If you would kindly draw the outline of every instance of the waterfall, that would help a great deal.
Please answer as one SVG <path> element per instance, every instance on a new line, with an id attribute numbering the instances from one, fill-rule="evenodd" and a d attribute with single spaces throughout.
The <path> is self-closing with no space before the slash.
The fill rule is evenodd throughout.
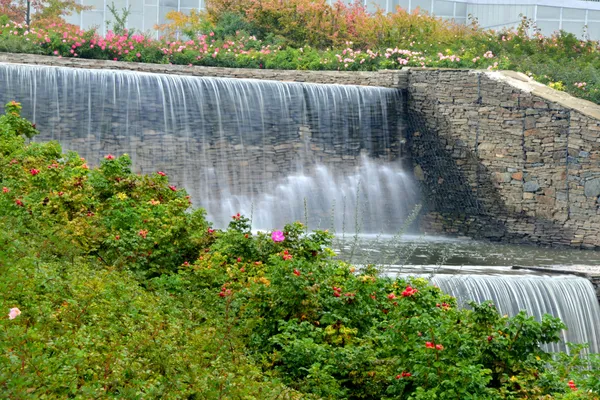
<path id="1" fill-rule="evenodd" d="M 455 296 L 460 304 L 464 307 L 470 299 L 480 303 L 487 300 L 492 300 L 501 314 L 513 316 L 523 309 L 538 320 L 545 314 L 549 314 L 562 320 L 569 329 L 561 332 L 562 342 L 546 345 L 548 351 L 566 351 L 565 342 L 580 343 L 588 343 L 591 352 L 600 353 L 600 307 L 593 287 L 590 281 L 581 277 L 569 276 L 509 275 L 491 275 L 459 274 L 455 275 L 439 274 L 431 277 L 431 283 L 439 286 L 442 290 Z"/>
<path id="2" fill-rule="evenodd" d="M 218 227 L 225 227 L 233 214 L 241 212 L 252 216 L 254 229 L 274 229 L 294 220 L 305 221 L 305 203 L 310 228 L 333 228 L 337 231 L 394 232 L 418 201 L 416 188 L 411 173 L 405 173 L 403 100 L 401 91 L 384 88 L 182 76 L 107 70 L 90 70 L 58 67 L 0 64 L 0 102 L 15 100 L 23 103 L 23 115 L 35 122 L 42 133 L 36 140 L 57 140 L 68 150 L 76 150 L 92 164 L 98 164 L 105 154 L 129 154 L 136 171 L 144 173 L 165 171 L 173 182 L 187 190 L 195 205 L 206 209 L 210 220 Z"/>

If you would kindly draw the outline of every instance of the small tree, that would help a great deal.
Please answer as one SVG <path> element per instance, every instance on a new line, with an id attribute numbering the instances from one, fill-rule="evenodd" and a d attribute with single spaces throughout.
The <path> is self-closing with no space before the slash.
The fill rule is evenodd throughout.
<path id="1" fill-rule="evenodd" d="M 113 1 L 110 6 L 109 4 L 107 7 L 111 14 L 114 20 L 113 22 L 109 22 L 109 25 L 114 33 L 118 35 L 124 35 L 127 31 L 127 20 L 131 12 L 130 10 L 131 6 L 122 8 L 120 12 L 116 7 Z"/>
<path id="2" fill-rule="evenodd" d="M 54 22 L 64 22 L 63 17 L 86 10 L 93 8 L 79 4 L 74 0 L 0 0 L 0 14 L 5 14 L 13 21 L 19 23 L 24 23 L 30 25 L 36 25 Z"/>
<path id="3" fill-rule="evenodd" d="M 26 11 L 20 3 L 17 3 L 12 0 L 0 0 L 0 14 L 7 17 L 10 20 L 18 22 L 25 22 L 25 16 L 24 12 Z"/>

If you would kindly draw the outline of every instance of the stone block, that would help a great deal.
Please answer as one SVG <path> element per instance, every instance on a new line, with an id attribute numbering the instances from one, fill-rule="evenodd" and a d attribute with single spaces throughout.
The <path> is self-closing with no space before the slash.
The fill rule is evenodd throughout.
<path id="1" fill-rule="evenodd" d="M 539 190 L 540 186 L 537 181 L 527 181 L 529 182 L 525 182 L 523 186 L 523 190 L 526 192 L 535 192 Z"/>

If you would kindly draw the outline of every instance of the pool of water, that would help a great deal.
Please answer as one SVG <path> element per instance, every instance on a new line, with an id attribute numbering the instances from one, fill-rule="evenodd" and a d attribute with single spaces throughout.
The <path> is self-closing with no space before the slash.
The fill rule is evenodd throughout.
<path id="1" fill-rule="evenodd" d="M 347 235 L 334 238 L 334 249 L 342 259 L 357 264 L 373 264 L 409 270 L 419 266 L 419 270 L 433 270 L 453 272 L 463 271 L 464 272 L 479 271 L 483 273 L 504 273 L 513 266 L 531 267 L 552 266 L 569 270 L 576 266 L 592 266 L 600 271 L 600 259 L 600 252 L 567 248 L 554 248 L 485 242 L 468 239 L 406 235 L 399 237 L 387 235 Z"/>

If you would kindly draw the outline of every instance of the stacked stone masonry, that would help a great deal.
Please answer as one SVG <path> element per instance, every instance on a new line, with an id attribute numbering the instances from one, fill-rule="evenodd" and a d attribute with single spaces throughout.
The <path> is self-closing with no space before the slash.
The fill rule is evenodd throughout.
<path id="1" fill-rule="evenodd" d="M 597 117 L 599 107 L 583 100 L 574 101 L 570 97 L 547 90 L 521 76 L 465 70 L 410 70 L 408 84 L 410 141 L 409 145 L 427 202 L 428 212 L 421 222 L 426 232 L 442 232 L 510 242 L 589 248 L 600 248 L 600 122 Z"/>

